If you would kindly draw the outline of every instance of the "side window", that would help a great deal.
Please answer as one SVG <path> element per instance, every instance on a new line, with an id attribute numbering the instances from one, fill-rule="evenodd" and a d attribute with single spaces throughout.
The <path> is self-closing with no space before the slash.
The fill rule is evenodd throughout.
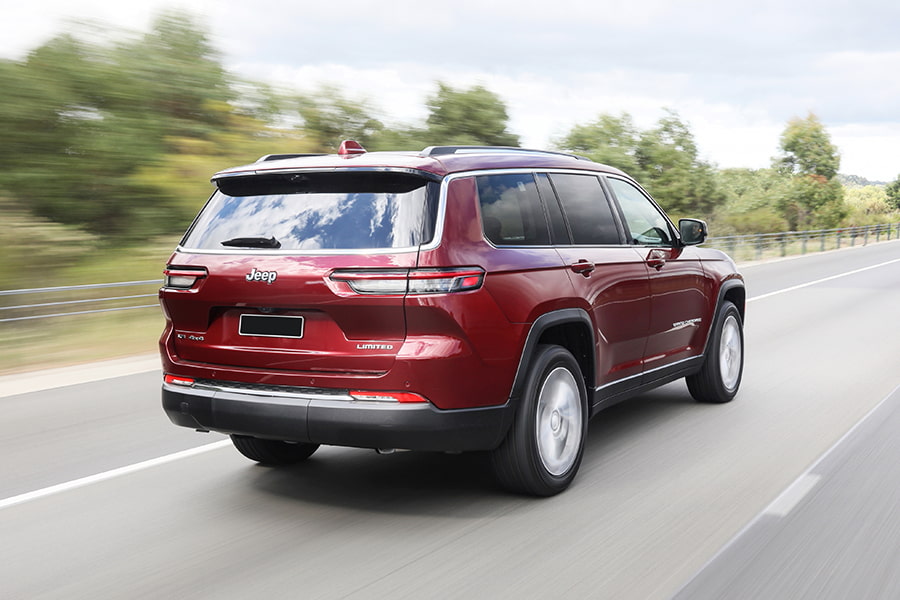
<path id="1" fill-rule="evenodd" d="M 519 174 L 480 175 L 476 179 L 482 217 L 482 225 L 486 239 L 496 245 L 549 245 L 549 232 L 533 175 L 529 173 Z"/>
<path id="2" fill-rule="evenodd" d="M 612 189 L 620 206 L 626 222 L 626 228 L 634 244 L 660 246 L 673 246 L 674 237 L 668 220 L 638 188 L 626 181 L 610 177 L 607 181 Z"/>
<path id="3" fill-rule="evenodd" d="M 619 245 L 621 241 L 612 210 L 597 176 L 572 174 L 549 174 L 550 179 L 557 193 L 568 221 L 572 234 L 574 245 Z"/>

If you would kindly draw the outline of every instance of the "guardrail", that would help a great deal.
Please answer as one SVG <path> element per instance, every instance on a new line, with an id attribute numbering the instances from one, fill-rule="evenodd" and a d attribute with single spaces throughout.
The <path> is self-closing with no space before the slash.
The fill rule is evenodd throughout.
<path id="1" fill-rule="evenodd" d="M 900 238 L 900 223 L 819 230 L 731 236 L 710 237 L 704 245 L 725 251 L 736 260 L 759 260 L 766 258 L 837 249 L 848 246 L 867 245 L 871 242 L 876 242 Z"/>
<path id="2" fill-rule="evenodd" d="M 97 313 L 151 308 L 159 306 L 158 302 L 147 303 L 145 298 L 157 298 L 157 292 L 125 295 L 98 295 L 96 291 L 117 288 L 137 288 L 153 286 L 158 289 L 163 280 L 137 281 L 7 290 L 0 291 L 0 323 L 32 320 Z M 35 297 L 41 301 L 25 304 L 5 305 L 6 298 L 19 296 Z M 94 306 L 85 310 L 68 310 L 81 306 Z"/>
<path id="3" fill-rule="evenodd" d="M 96 295 L 97 291 L 118 288 L 139 288 L 153 286 L 157 288 L 162 284 L 162 280 L 135 281 L 9 290 L 0 290 L 0 323 L 23 321 L 107 312 L 155 308 L 159 308 L 159 302 L 147 303 L 145 299 L 158 297 L 156 288 L 153 292 L 114 296 Z M 709 238 L 705 245 L 725 251 L 736 260 L 758 260 L 768 257 L 828 250 L 847 246 L 866 245 L 873 241 L 900 239 L 900 223 L 891 224 L 809 231 L 714 237 Z M 27 304 L 4 305 L 6 298 L 18 296 L 36 297 L 40 301 Z M 94 306 L 85 310 L 67 310 L 82 306 Z"/>

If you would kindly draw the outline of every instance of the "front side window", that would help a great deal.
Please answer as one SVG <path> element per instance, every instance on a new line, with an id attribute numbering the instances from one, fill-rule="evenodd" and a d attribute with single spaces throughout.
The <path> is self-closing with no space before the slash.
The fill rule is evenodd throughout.
<path id="1" fill-rule="evenodd" d="M 482 222 L 485 238 L 495 245 L 549 245 L 549 232 L 533 175 L 529 173 L 512 173 L 508 174 L 486 175 L 477 176 L 476 180 L 482 217 Z"/>
<path id="2" fill-rule="evenodd" d="M 438 184 L 410 173 L 350 172 L 264 175 L 218 180 L 219 189 L 204 208 L 182 242 L 184 248 L 209 250 L 246 249 L 270 249 L 312 251 L 409 248 L 428 243 L 434 235 Z"/>
<path id="3" fill-rule="evenodd" d="M 668 220 L 641 190 L 632 184 L 626 181 L 610 177 L 608 181 L 619 203 L 626 222 L 626 228 L 634 244 L 656 246 L 671 246 L 674 242 L 674 237 Z"/>

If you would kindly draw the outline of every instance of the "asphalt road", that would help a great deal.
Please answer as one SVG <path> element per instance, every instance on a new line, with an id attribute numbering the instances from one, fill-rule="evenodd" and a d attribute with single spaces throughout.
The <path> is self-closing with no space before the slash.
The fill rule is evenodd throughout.
<path id="1" fill-rule="evenodd" d="M 474 456 L 406 453 L 382 456 L 364 450 L 324 448 L 302 466 L 274 471 L 246 461 L 218 437 L 170 426 L 159 405 L 159 372 L 140 366 L 135 374 L 61 386 L 58 374 L 0 381 L 0 451 L 0 598 L 527 598 L 900 598 L 900 445 L 893 434 L 900 422 L 900 241 L 887 243 L 743 268 L 750 295 L 746 328 L 747 361 L 742 390 L 734 402 L 721 406 L 695 405 L 680 381 L 603 412 L 591 424 L 586 454 L 576 484 L 561 496 L 543 500 L 515 497 L 498 490 Z"/>

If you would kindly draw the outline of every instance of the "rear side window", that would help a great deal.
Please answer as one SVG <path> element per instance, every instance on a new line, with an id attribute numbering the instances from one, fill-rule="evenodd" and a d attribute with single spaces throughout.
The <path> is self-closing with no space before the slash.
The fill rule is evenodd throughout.
<path id="1" fill-rule="evenodd" d="M 574 244 L 579 245 L 617 245 L 622 243 L 611 208 L 598 178 L 593 175 L 563 174 L 550 174 L 550 179 L 558 195 L 570 227 Z"/>
<path id="2" fill-rule="evenodd" d="M 529 173 L 521 174 L 482 175 L 476 178 L 482 217 L 483 230 L 486 238 L 495 245 L 549 245 L 549 232 L 533 175 Z"/>
<path id="3" fill-rule="evenodd" d="M 239 177 L 219 180 L 217 191 L 204 208 L 182 242 L 183 248 L 212 250 L 258 248 L 307 251 L 411 248 L 430 242 L 434 235 L 439 184 L 413 174 L 376 172 L 303 173 Z"/>

